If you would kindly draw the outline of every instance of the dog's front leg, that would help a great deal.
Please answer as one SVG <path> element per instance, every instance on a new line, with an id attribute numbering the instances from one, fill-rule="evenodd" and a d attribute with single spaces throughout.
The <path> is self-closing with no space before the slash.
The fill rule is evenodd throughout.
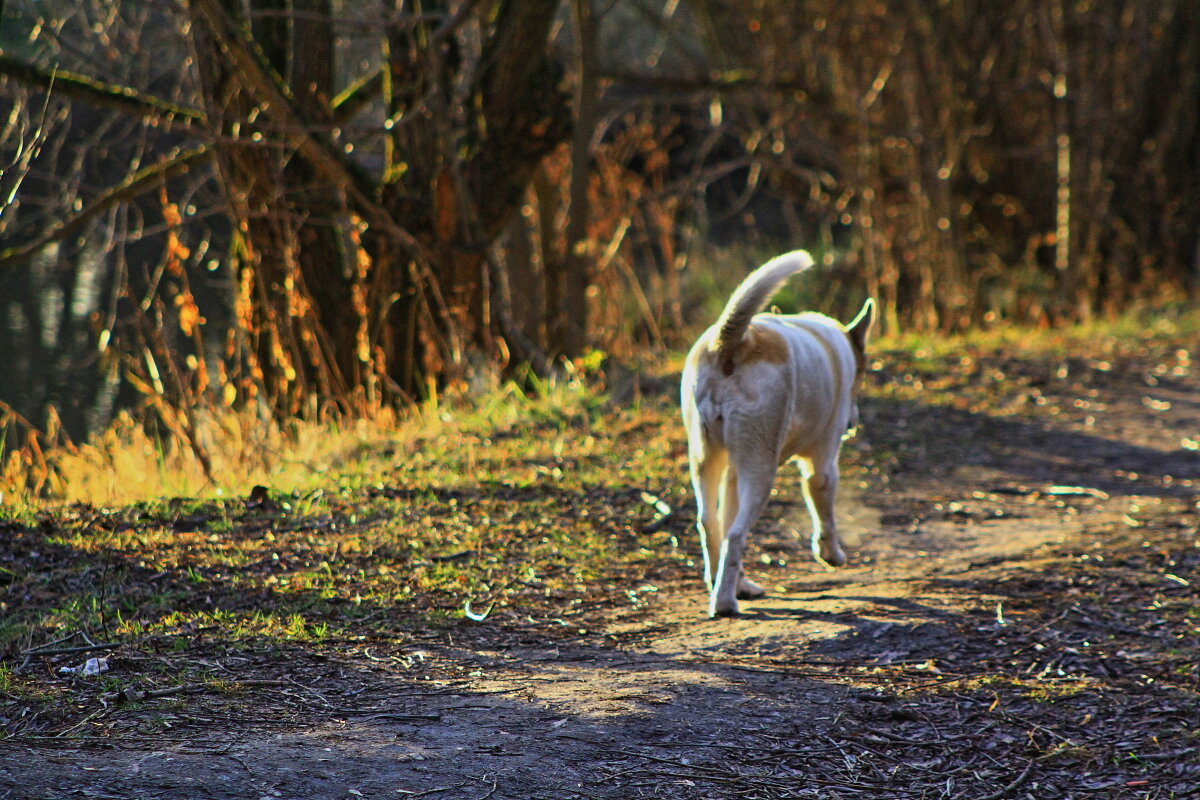
<path id="1" fill-rule="evenodd" d="M 728 478 L 721 483 L 720 513 L 723 530 L 730 530 L 737 516 L 739 509 L 739 505 L 736 478 L 731 470 Z M 738 580 L 736 595 L 738 599 L 750 599 L 762 597 L 766 592 L 761 586 L 746 577 L 743 559 L 743 568 Z M 720 551 L 721 538 L 717 540 L 717 546 L 714 552 L 714 573 L 716 566 L 716 559 Z M 711 591 L 714 585 L 710 580 L 708 587 Z"/>
<path id="2" fill-rule="evenodd" d="M 743 578 L 744 554 L 750 530 L 767 505 L 775 476 L 775 468 L 757 464 L 738 468 L 734 466 L 727 471 L 723 489 L 726 505 L 736 498 L 736 512 L 727 527 L 721 548 L 719 568 L 710 597 L 709 616 L 734 616 L 739 613 L 738 594 L 741 587 L 754 596 L 761 594 L 761 588 Z"/>

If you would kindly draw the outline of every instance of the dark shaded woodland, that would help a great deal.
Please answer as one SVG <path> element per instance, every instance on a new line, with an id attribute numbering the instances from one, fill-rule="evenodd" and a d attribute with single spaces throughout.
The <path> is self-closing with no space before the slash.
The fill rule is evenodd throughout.
<path id="1" fill-rule="evenodd" d="M 190 407 L 259 404 L 278 416 L 361 411 L 499 372 L 546 371 L 595 347 L 619 356 L 683 344 L 704 298 L 779 248 L 807 246 L 825 259 L 812 304 L 837 313 L 869 292 L 880 300 L 888 328 L 947 331 L 1001 322 L 1062 324 L 1195 297 L 1200 277 L 1200 6 L 1188 0 L 867 1 L 593 0 L 6 0 L 0 33 L 0 396 L 9 423 L 81 436 L 104 425 L 118 406 L 146 402 L 169 430 L 188 437 Z"/>

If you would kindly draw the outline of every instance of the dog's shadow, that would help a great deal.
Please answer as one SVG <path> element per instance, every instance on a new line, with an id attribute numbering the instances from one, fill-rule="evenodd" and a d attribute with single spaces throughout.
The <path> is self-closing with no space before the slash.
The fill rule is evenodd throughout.
<path id="1" fill-rule="evenodd" d="M 813 597 L 776 593 L 769 593 L 762 597 L 743 601 L 742 610 L 737 619 L 745 621 L 802 621 L 831 622 L 854 625 L 868 619 L 872 620 L 880 613 L 890 613 L 898 616 L 923 618 L 931 620 L 947 620 L 953 618 L 955 614 L 937 606 L 908 597 L 901 598 L 854 594 L 838 595 L 836 599 L 850 603 L 861 604 L 876 611 L 874 616 L 867 617 L 857 611 L 838 611 L 816 610 L 803 606 L 812 603 Z"/>

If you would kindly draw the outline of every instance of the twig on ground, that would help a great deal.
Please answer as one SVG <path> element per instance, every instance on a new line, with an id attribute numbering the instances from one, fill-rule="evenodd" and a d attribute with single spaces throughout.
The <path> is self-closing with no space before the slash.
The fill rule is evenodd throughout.
<path id="1" fill-rule="evenodd" d="M 44 656 L 70 654 L 89 652 L 99 650 L 109 650 L 119 648 L 121 643 L 113 642 L 106 642 L 80 646 L 45 649 L 32 648 L 28 650 L 22 651 L 22 655 L 29 656 Z"/>
<path id="2" fill-rule="evenodd" d="M 103 695 L 101 699 L 112 702 L 122 703 L 167 697 L 179 694 L 188 694 L 215 691 L 230 687 L 259 687 L 264 686 L 287 687 L 295 685 L 292 681 L 268 679 L 249 679 L 220 684 L 212 682 L 184 684 L 160 689 L 146 690 L 139 690 L 127 688 L 117 692 Z"/>
<path id="3" fill-rule="evenodd" d="M 491 789 L 478 800 L 487 800 L 493 796 L 497 791 L 498 783 L 495 779 L 491 779 Z M 488 780 L 488 776 L 486 774 L 483 778 L 477 779 L 481 782 Z"/>
<path id="4" fill-rule="evenodd" d="M 1036 759 L 1030 759 L 1022 772 L 1010 783 L 998 790 L 990 794 L 975 799 L 977 800 L 999 800 L 1023 784 L 1029 777 L 1036 762 Z M 968 796 L 965 794 L 960 796 L 955 800 L 964 800 Z"/>

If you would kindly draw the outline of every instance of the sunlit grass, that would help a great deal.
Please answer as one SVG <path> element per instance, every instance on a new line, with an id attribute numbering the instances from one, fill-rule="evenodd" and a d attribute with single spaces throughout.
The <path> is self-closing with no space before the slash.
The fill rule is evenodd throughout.
<path id="1" fill-rule="evenodd" d="M 1194 342 L 1200 339 L 1200 310 L 1181 306 L 1167 309 L 1132 311 L 1115 319 L 1058 329 L 1036 330 L 1003 325 L 956 335 L 898 334 L 880 337 L 870 349 L 873 374 L 868 382 L 867 394 L 881 400 L 942 406 L 994 416 L 1025 414 L 1033 416 L 1056 416 L 1087 409 L 1093 382 L 1135 381 L 1137 392 L 1152 391 L 1156 381 L 1188 376 L 1196 368 Z M 1138 364 L 1139 374 L 1129 374 L 1125 364 Z"/>
<path id="2" fill-rule="evenodd" d="M 330 625 L 323 621 L 311 621 L 300 613 L 278 613 L 271 610 L 254 610 L 240 613 L 217 609 L 209 611 L 180 610 L 165 615 L 154 624 L 133 626 L 117 633 L 132 633 L 136 631 L 139 635 L 172 634 L 183 631 L 219 630 L 222 638 L 233 642 L 254 639 L 274 639 L 300 643 L 318 643 L 329 637 Z"/>
<path id="3" fill-rule="evenodd" d="M 598 418 L 603 397 L 582 378 L 573 374 L 545 381 L 529 380 L 534 389 L 526 393 L 513 381 L 479 398 L 439 398 L 402 413 L 382 408 L 372 418 L 274 421 L 249 410 L 193 410 L 194 434 L 192 444 L 160 433 L 157 428 L 123 412 L 108 429 L 82 444 L 67 444 L 42 454 L 11 452 L 0 469 L 0 507 L 13 517 L 38 511 L 47 501 L 112 506 L 177 497 L 211 499 L 246 497 L 256 484 L 288 496 L 289 511 L 305 512 L 332 486 L 357 487 L 378 479 L 381 465 L 394 457 L 394 469 L 426 472 L 426 479 L 476 473 L 504 475 L 521 454 L 506 454 L 488 439 L 495 434 L 521 439 L 525 430 L 534 429 L 551 454 L 590 445 L 585 433 L 591 420 Z M 582 426 L 586 438 L 576 440 Z"/>
<path id="4" fill-rule="evenodd" d="M 1154 340 L 1196 340 L 1200 335 L 1200 308 L 1189 305 L 1134 309 L 1112 318 L 1101 317 L 1089 323 L 1050 328 L 1038 329 L 1001 322 L 994 325 L 956 334 L 893 332 L 878 338 L 875 343 L 876 350 L 906 352 L 917 358 L 942 358 L 972 351 L 1001 351 L 1013 354 L 1079 356 L 1099 357 L 1106 352 L 1112 354 L 1129 353 Z"/>
<path id="5" fill-rule="evenodd" d="M 176 439 L 164 440 L 150 427 L 123 413 L 105 432 L 80 445 L 65 447 L 46 455 L 49 473 L 39 487 L 29 478 L 22 480 L 22 467 L 11 464 L 3 476 L 5 502 L 15 507 L 38 506 L 36 491 L 52 500 L 87 503 L 100 506 L 119 505 L 165 497 L 213 497 L 245 496 L 255 484 L 269 485 L 290 492 L 302 492 L 324 483 L 330 474 L 353 467 L 372 454 L 394 429 L 394 415 L 384 412 L 373 420 L 335 421 L 290 421 L 285 425 L 245 412 L 226 411 L 223 415 L 198 415 L 196 448 Z M 207 474 L 196 451 L 208 457 L 212 470 Z"/>

